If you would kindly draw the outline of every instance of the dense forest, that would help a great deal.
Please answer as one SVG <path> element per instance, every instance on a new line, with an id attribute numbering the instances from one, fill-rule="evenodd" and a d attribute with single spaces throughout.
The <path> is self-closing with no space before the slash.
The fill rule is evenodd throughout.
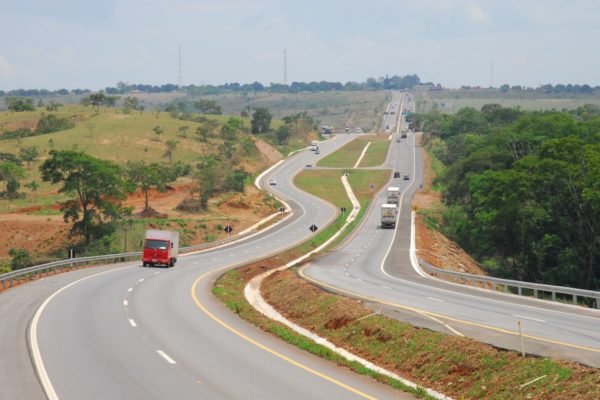
<path id="1" fill-rule="evenodd" d="M 436 112 L 410 115 L 410 120 L 425 132 L 425 141 L 434 154 L 446 165 L 445 172 L 438 179 L 446 206 L 443 229 L 478 260 L 492 275 L 515 279 L 599 290 L 600 286 L 600 110 L 597 106 L 587 105 L 570 112 L 528 112 L 515 108 L 506 108 L 496 104 L 487 104 L 480 110 L 465 107 L 453 115 Z"/>

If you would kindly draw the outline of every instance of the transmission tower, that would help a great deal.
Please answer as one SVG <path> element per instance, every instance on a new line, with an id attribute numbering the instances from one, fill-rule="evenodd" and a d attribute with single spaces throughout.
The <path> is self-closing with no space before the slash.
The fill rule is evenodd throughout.
<path id="1" fill-rule="evenodd" d="M 181 89 L 182 85 L 182 60 L 181 49 L 181 45 L 179 45 L 178 50 L 178 89 Z"/>
<path id="2" fill-rule="evenodd" d="M 283 69 L 283 84 L 286 85 L 287 85 L 288 80 L 287 79 L 287 51 L 285 48 L 283 51 L 283 62 L 284 60 Z"/>

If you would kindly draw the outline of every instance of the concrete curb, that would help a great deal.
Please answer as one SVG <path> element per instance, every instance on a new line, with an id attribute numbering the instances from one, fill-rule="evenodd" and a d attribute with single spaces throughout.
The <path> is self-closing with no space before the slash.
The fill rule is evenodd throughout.
<path id="1" fill-rule="evenodd" d="M 296 332 L 335 352 L 350 361 L 357 362 L 365 367 L 384 375 L 397 380 L 408 386 L 417 389 L 418 385 L 392 372 L 380 367 L 341 348 L 336 346 L 327 340 L 304 328 L 288 320 L 265 301 L 260 292 L 260 288 L 264 279 L 276 272 L 287 269 L 302 262 L 312 255 L 327 247 L 333 241 L 348 227 L 351 222 L 355 220 L 360 210 L 360 205 L 350 186 L 346 174 L 342 178 L 342 182 L 353 205 L 353 210 L 348 217 L 345 224 L 329 239 L 316 249 L 290 262 L 283 266 L 270 270 L 258 275 L 250 280 L 244 288 L 244 295 L 247 301 L 259 312 L 269 318 L 279 322 L 287 326 Z M 430 389 L 424 389 L 428 394 L 437 399 L 444 400 L 451 400 L 453 399 Z"/>

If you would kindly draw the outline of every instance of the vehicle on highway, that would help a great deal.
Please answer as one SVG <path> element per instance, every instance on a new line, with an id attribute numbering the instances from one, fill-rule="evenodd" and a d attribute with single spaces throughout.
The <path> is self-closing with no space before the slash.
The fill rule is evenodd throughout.
<path id="1" fill-rule="evenodd" d="M 311 168 L 312 166 L 312 164 L 306 164 L 305 167 L 307 168 Z"/>
<path id="2" fill-rule="evenodd" d="M 401 142 L 401 138 L 399 136 L 396 140 L 397 143 L 400 143 Z"/>
<path id="3" fill-rule="evenodd" d="M 272 186 L 278 185 L 277 184 L 277 180 L 275 179 L 269 179 L 268 184 Z"/>
<path id="4" fill-rule="evenodd" d="M 171 267 L 175 265 L 177 259 L 179 247 L 179 231 L 157 230 L 151 230 L 146 230 L 142 258 L 142 262 L 144 267 L 148 266 L 163 265 L 167 267 Z"/>
<path id="5" fill-rule="evenodd" d="M 398 178 L 400 177 L 400 173 L 399 171 L 395 171 L 393 176 L 394 178 Z"/>
<path id="6" fill-rule="evenodd" d="M 383 204 L 381 207 L 381 228 L 395 228 L 396 225 L 397 207 L 395 204 Z"/>
<path id="7" fill-rule="evenodd" d="M 408 175 L 404 175 L 403 180 L 410 180 L 410 176 Z"/>
<path id="8" fill-rule="evenodd" d="M 320 153 L 318 146 L 315 150 L 315 155 L 321 154 Z"/>
<path id="9" fill-rule="evenodd" d="M 385 129 L 389 129 L 389 125 L 386 125 Z"/>
<path id="10" fill-rule="evenodd" d="M 387 203 L 390 204 L 398 204 L 399 200 L 400 192 L 400 188 L 398 187 L 388 187 L 387 192 Z"/>
<path id="11" fill-rule="evenodd" d="M 407 138 L 407 134 L 406 131 L 402 131 L 401 136 L 401 138 Z"/>

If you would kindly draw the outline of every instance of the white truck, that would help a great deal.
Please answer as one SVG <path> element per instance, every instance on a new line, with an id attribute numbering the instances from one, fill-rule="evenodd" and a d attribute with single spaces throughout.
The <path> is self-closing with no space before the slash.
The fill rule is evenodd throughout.
<path id="1" fill-rule="evenodd" d="M 172 267 L 176 263 L 179 249 L 179 231 L 157 230 L 150 229 L 145 231 L 145 238 L 142 258 L 143 266 L 165 265 L 167 267 Z"/>
<path id="2" fill-rule="evenodd" d="M 319 142 L 317 141 L 312 141 L 311 143 L 310 150 L 313 151 L 318 152 L 319 150 L 319 146 L 318 148 Z"/>
<path id="3" fill-rule="evenodd" d="M 387 203 L 390 204 L 398 204 L 399 202 L 400 192 L 400 188 L 398 187 L 388 187 L 387 192 Z"/>
<path id="4" fill-rule="evenodd" d="M 395 228 L 396 224 L 397 208 L 396 204 L 383 204 L 381 207 L 381 228 Z"/>

